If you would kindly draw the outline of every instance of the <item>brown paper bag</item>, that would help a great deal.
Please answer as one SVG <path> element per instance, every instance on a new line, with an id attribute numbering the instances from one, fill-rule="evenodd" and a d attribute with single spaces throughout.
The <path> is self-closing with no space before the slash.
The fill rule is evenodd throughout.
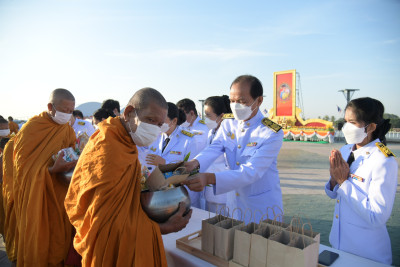
<path id="1" fill-rule="evenodd" d="M 234 262 L 246 267 L 249 265 L 250 257 L 251 236 L 252 232 L 253 234 L 257 228 L 258 227 L 256 223 L 252 222 L 252 223 L 240 227 L 235 230 L 233 260 Z"/>
<path id="2" fill-rule="evenodd" d="M 273 235 L 268 239 L 267 266 L 270 267 L 277 266 L 282 267 L 286 267 L 297 266 L 302 267 L 317 266 L 319 249 L 319 242 L 315 241 L 311 238 L 302 234 L 299 234 L 295 232 L 290 232 L 286 230 L 283 230 Z"/>
<path id="3" fill-rule="evenodd" d="M 222 215 L 217 215 L 213 217 L 202 221 L 202 225 L 201 248 L 202 250 L 214 255 L 214 239 L 216 224 L 224 220 L 228 219 L 230 218 Z"/>
<path id="4" fill-rule="evenodd" d="M 312 228 L 310 223 L 307 223 L 303 224 L 302 230 L 301 228 L 290 225 L 286 228 L 287 231 L 305 235 L 306 236 L 310 237 L 315 241 L 319 243 L 320 243 L 320 233 L 316 232 L 313 232 Z M 304 229 L 305 224 L 310 226 L 310 230 Z"/>
<path id="5" fill-rule="evenodd" d="M 231 260 L 233 257 L 234 240 L 235 230 L 236 229 L 244 225 L 242 221 L 234 219 L 227 219 L 216 224 L 214 239 L 214 252 L 215 256 L 219 257 L 225 260 Z"/>
<path id="6" fill-rule="evenodd" d="M 249 267 L 266 267 L 267 265 L 268 240 L 268 238 L 276 233 L 282 229 L 277 226 L 271 224 L 261 223 L 259 229 L 255 230 L 251 235 L 251 245 L 250 252 Z"/>

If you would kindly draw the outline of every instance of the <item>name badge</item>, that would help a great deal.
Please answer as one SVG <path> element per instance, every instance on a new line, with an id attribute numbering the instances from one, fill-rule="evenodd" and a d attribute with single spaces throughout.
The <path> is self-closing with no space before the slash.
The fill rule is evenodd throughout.
<path id="1" fill-rule="evenodd" d="M 170 151 L 170 154 L 181 155 L 182 153 L 183 152 L 175 151 Z"/>
<path id="2" fill-rule="evenodd" d="M 257 145 L 257 142 L 251 142 L 246 145 L 248 147 L 253 147 Z"/>
<path id="3" fill-rule="evenodd" d="M 351 178 L 360 182 L 364 182 L 365 180 L 365 179 L 361 177 L 354 174 L 350 174 L 350 176 Z"/>

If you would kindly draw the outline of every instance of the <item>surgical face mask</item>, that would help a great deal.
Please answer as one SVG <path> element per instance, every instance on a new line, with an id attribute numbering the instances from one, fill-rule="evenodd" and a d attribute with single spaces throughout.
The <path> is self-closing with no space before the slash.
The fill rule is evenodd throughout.
<path id="1" fill-rule="evenodd" d="M 345 123 L 342 129 L 344 135 L 347 143 L 350 144 L 358 144 L 362 142 L 367 136 L 365 129 L 368 125 L 360 128 L 351 123 Z"/>
<path id="2" fill-rule="evenodd" d="M 137 116 L 138 120 L 137 128 L 135 132 L 133 132 L 129 123 L 128 122 L 128 126 L 130 130 L 130 134 L 132 139 L 136 145 L 141 146 L 148 146 L 154 142 L 160 134 L 161 130 L 159 126 L 147 123 L 140 121 L 136 113 L 136 118 Z"/>
<path id="3" fill-rule="evenodd" d="M 241 120 L 239 121 L 247 120 L 251 115 L 254 110 L 251 109 L 252 105 L 256 102 L 256 98 L 253 103 L 249 106 L 243 105 L 245 104 L 234 103 L 230 103 L 230 106 L 234 116 L 236 120 Z"/>
<path id="4" fill-rule="evenodd" d="M 65 124 L 69 122 L 71 118 L 72 114 L 64 113 L 56 110 L 53 104 L 53 107 L 55 111 L 55 116 L 52 116 L 53 121 L 54 121 L 59 124 Z"/>
<path id="5" fill-rule="evenodd" d="M 188 128 L 190 125 L 190 123 L 186 121 L 185 122 L 180 125 L 180 126 L 184 128 Z"/>
<path id="6" fill-rule="evenodd" d="M 166 123 L 162 123 L 164 124 L 160 127 L 161 131 L 161 132 L 165 133 L 170 129 L 170 125 Z"/>
<path id="7" fill-rule="evenodd" d="M 215 121 L 210 119 L 206 117 L 205 119 L 205 123 L 207 127 L 211 130 L 212 130 L 218 127 L 218 124 L 216 120 Z"/>
<path id="8" fill-rule="evenodd" d="M 10 129 L 2 129 L 4 130 L 0 130 L 0 137 L 5 137 L 9 135 L 10 133 Z"/>

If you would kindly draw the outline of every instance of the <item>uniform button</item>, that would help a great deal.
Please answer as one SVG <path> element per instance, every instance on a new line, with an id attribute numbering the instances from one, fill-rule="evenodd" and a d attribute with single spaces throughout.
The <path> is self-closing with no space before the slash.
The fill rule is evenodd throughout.
<path id="1" fill-rule="evenodd" d="M 242 128 L 241 131 L 242 132 L 246 131 Z"/>
<path id="2" fill-rule="evenodd" d="M 241 145 L 238 145 L 239 150 L 241 147 Z"/>
<path id="3" fill-rule="evenodd" d="M 236 192 L 236 196 L 240 196 L 240 194 Z"/>
<path id="4" fill-rule="evenodd" d="M 337 201 L 338 204 L 340 202 L 338 198 Z"/>
<path id="5" fill-rule="evenodd" d="M 236 165 L 240 165 L 240 163 L 238 162 L 236 162 Z"/>
<path id="6" fill-rule="evenodd" d="M 339 216 L 338 215 L 334 216 L 336 217 L 337 220 Z"/>
<path id="7" fill-rule="evenodd" d="M 250 123 L 245 124 L 248 126 L 250 126 Z"/>

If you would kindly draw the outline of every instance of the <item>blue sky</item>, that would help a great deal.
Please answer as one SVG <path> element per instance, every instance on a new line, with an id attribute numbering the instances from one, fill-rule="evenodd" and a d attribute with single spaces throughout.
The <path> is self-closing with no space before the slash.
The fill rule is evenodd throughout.
<path id="1" fill-rule="evenodd" d="M 175 102 L 186 97 L 196 101 L 214 95 L 229 94 L 229 85 L 235 77 L 242 74 L 253 74 L 263 82 L 265 99 L 262 108 L 272 108 L 273 72 L 294 69 L 300 73 L 304 112 L 306 119 L 326 115 L 339 117 L 336 106 L 345 107 L 345 99 L 338 90 L 346 88 L 361 88 L 353 97 L 371 96 L 382 101 L 388 113 L 400 115 L 400 0 L 318 1 L 117 1 L 58 0 L 46 1 L 0 0 L 0 84 L 1 96 L 0 115 L 28 118 L 45 110 L 50 92 L 59 87 L 69 89 L 75 96 L 77 105 L 90 101 L 100 102 L 108 98 L 117 99 L 123 107 L 136 90 L 148 86 L 158 89 L 168 101 Z"/>

